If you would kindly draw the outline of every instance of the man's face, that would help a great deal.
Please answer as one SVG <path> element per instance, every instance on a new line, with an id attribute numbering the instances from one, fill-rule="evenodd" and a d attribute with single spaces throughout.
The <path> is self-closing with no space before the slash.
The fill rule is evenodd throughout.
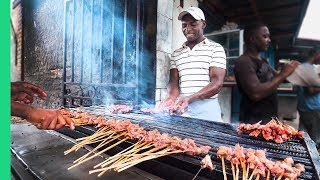
<path id="1" fill-rule="evenodd" d="M 197 40 L 198 39 L 203 37 L 203 31 L 206 25 L 205 21 L 199 20 L 194 19 L 190 14 L 186 14 L 182 19 L 182 29 L 183 33 L 187 39 L 188 42 L 193 42 Z"/>
<path id="2" fill-rule="evenodd" d="M 271 43 L 269 30 L 268 29 L 266 26 L 264 26 L 260 27 L 256 32 L 256 35 L 252 36 L 253 37 L 252 41 L 253 39 L 253 44 L 256 46 L 258 51 L 266 51 L 268 48 L 270 43 Z"/>

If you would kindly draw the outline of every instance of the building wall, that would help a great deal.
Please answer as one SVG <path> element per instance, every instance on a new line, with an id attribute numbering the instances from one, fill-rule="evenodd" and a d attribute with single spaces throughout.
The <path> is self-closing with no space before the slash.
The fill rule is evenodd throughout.
<path id="1" fill-rule="evenodd" d="M 161 102 L 159 101 L 165 97 L 166 97 L 166 88 L 169 78 L 169 66 L 170 56 L 172 52 L 172 21 L 173 15 L 172 11 L 173 7 L 173 2 L 171 1 L 162 0 L 158 0 L 157 21 L 157 31 L 156 54 L 157 58 L 156 63 L 156 89 L 155 98 L 156 102 Z"/>
<path id="2" fill-rule="evenodd" d="M 22 76 L 22 25 L 22 8 L 21 3 L 17 3 L 19 4 L 15 4 L 15 6 L 12 6 L 11 11 L 11 48 L 10 73 L 10 78 L 12 82 L 16 81 L 20 81 Z"/>
<path id="3" fill-rule="evenodd" d="M 25 10 L 23 15 L 24 19 L 24 37 L 23 41 L 24 51 L 23 57 L 24 63 L 24 76 L 26 81 L 36 84 L 43 88 L 47 92 L 48 96 L 46 100 L 37 100 L 34 104 L 38 106 L 53 108 L 61 107 L 62 103 L 61 97 L 62 95 L 62 79 L 63 57 L 63 29 L 64 1 L 51 1 L 47 0 L 45 1 L 27 1 L 24 6 Z"/>

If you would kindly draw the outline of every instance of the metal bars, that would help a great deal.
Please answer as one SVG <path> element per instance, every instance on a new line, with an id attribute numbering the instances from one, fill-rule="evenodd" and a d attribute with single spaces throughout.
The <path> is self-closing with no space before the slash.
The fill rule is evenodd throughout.
<path id="1" fill-rule="evenodd" d="M 120 102 L 126 102 L 137 103 L 138 99 L 138 69 L 140 61 L 141 46 L 140 31 L 143 25 L 140 21 L 142 20 L 140 10 L 141 1 L 133 0 L 83 0 L 79 1 L 73 0 L 65 0 L 64 33 L 64 48 L 63 71 L 63 102 L 64 106 L 72 107 L 77 106 L 89 106 L 93 104 L 104 104 Z"/>

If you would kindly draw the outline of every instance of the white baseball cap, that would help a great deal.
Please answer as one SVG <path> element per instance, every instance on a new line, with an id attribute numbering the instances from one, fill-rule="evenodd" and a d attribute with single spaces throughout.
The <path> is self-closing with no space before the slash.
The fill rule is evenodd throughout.
<path id="1" fill-rule="evenodd" d="M 183 16 L 187 15 L 185 14 L 190 14 L 194 19 L 199 20 L 205 20 L 205 17 L 203 12 L 200 8 L 196 7 L 190 7 L 186 10 L 181 12 L 178 17 L 178 20 L 182 20 Z"/>

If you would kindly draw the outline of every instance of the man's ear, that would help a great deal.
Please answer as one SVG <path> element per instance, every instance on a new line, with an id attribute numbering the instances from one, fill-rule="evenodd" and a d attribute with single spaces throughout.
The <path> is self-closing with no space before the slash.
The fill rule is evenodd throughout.
<path id="1" fill-rule="evenodd" d="M 255 42 L 255 35 L 251 35 L 249 38 L 249 43 L 251 44 Z"/>
<path id="2" fill-rule="evenodd" d="M 206 21 L 204 20 L 202 20 L 202 28 L 203 30 L 206 26 Z"/>

